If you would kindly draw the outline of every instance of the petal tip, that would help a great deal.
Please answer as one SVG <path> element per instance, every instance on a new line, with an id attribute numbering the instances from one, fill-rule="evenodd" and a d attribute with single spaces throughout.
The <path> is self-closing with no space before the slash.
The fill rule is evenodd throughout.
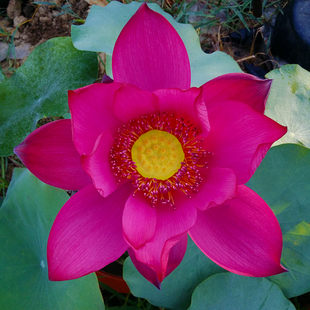
<path id="1" fill-rule="evenodd" d="M 160 280 L 159 281 L 158 274 L 156 277 L 150 280 L 151 279 L 147 279 L 159 290 L 161 290 L 161 284 L 163 280 L 164 279 Z"/>
<path id="2" fill-rule="evenodd" d="M 58 276 L 56 272 L 53 272 L 49 270 L 48 273 L 48 277 L 49 281 L 54 281 L 52 282 L 61 281 L 66 281 L 71 280 L 71 279 L 63 277 L 59 275 Z"/>
<path id="3" fill-rule="evenodd" d="M 13 148 L 13 150 L 14 154 L 16 154 L 19 158 L 19 155 L 22 155 L 23 151 L 23 150 L 27 145 L 27 136 L 26 139 L 25 139 L 19 144 Z"/>
<path id="4" fill-rule="evenodd" d="M 48 259 L 48 277 L 49 281 L 62 281 L 66 279 L 63 279 L 57 275 L 57 273 L 52 266 L 53 265 Z"/>
<path id="5" fill-rule="evenodd" d="M 19 157 L 20 151 L 24 142 L 21 143 L 13 148 L 13 153 Z"/>
<path id="6" fill-rule="evenodd" d="M 289 272 L 289 270 L 282 265 L 280 263 L 280 267 L 281 271 L 278 273 Z"/>
<path id="7" fill-rule="evenodd" d="M 114 80 L 112 78 L 105 74 L 102 79 L 101 83 L 105 84 L 109 84 L 114 83 Z"/>
<path id="8" fill-rule="evenodd" d="M 262 274 L 252 275 L 250 276 L 259 277 L 268 277 L 280 274 L 285 272 L 289 272 L 289 270 L 285 268 L 285 267 L 280 264 L 277 264 L 277 265 L 273 267 L 275 268 L 270 268 L 272 269 L 266 272 L 267 273 L 262 272 Z"/>
<path id="9" fill-rule="evenodd" d="M 49 273 L 48 272 L 48 277 L 49 281 L 56 281 L 58 280 L 54 279 L 54 277 Z"/>

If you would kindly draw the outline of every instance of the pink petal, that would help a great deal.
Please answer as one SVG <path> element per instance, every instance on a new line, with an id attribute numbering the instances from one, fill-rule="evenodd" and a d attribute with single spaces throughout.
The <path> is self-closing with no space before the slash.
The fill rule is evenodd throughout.
<path id="1" fill-rule="evenodd" d="M 199 188 L 198 193 L 192 194 L 190 199 L 183 202 L 185 203 L 193 205 L 200 210 L 204 210 L 208 208 L 207 207 L 224 203 L 227 199 L 231 199 L 237 196 L 237 183 L 236 176 L 232 170 L 225 168 L 219 168 L 215 167 L 210 169 L 200 169 L 201 177 L 202 175 L 203 180 Z"/>
<path id="2" fill-rule="evenodd" d="M 136 13 L 127 23 L 121 32 L 114 47 L 112 61 L 113 77 L 116 82 L 127 83 L 135 85 L 144 90 L 151 91 L 163 88 L 177 88 L 186 89 L 190 87 L 191 76 L 190 75 L 190 63 L 184 43 L 176 31 L 168 21 L 161 15 L 149 9 L 146 4 L 142 4 Z"/>
<path id="3" fill-rule="evenodd" d="M 123 124 L 113 115 L 113 100 L 115 91 L 120 87 L 120 83 L 101 84 L 97 83 L 73 91 L 69 91 L 68 94 L 69 105 L 71 113 L 72 119 L 73 135 L 74 143 L 80 155 L 89 155 L 92 151 L 97 137 L 104 131 L 109 130 L 113 133 L 117 133 L 117 128 Z"/>
<path id="4" fill-rule="evenodd" d="M 187 234 L 184 234 L 181 240 L 172 247 L 169 253 L 169 256 L 167 268 L 165 276 L 166 277 L 180 264 L 183 259 L 184 256 L 187 248 Z"/>
<path id="5" fill-rule="evenodd" d="M 91 180 L 84 171 L 81 164 L 79 155 L 73 144 L 71 128 L 71 120 L 59 120 L 47 124 L 37 129 L 33 132 L 19 145 L 14 150 L 15 154 L 19 157 L 27 168 L 37 177 L 42 181 L 50 185 L 64 189 L 71 190 L 78 190 L 91 183 Z"/>
<path id="6" fill-rule="evenodd" d="M 156 272 L 150 268 L 150 267 L 145 264 L 142 263 L 137 260 L 134 251 L 130 248 L 127 249 L 128 253 L 132 262 L 141 275 L 159 289 L 161 289 L 161 283 L 158 279 Z"/>
<path id="7" fill-rule="evenodd" d="M 167 270 L 165 276 L 166 277 L 180 264 L 185 254 L 187 246 L 187 235 L 185 234 L 181 240 L 172 247 L 168 255 L 169 255 Z M 137 260 L 134 251 L 130 248 L 129 247 L 128 252 L 133 263 L 139 272 L 150 282 L 159 289 L 161 289 L 161 283 L 158 279 L 156 272 L 146 265 Z"/>
<path id="8" fill-rule="evenodd" d="M 208 110 L 205 103 L 202 99 L 202 96 L 199 96 L 195 102 L 195 111 L 199 121 L 197 122 L 204 125 L 199 127 L 203 127 L 203 130 L 200 129 L 200 134 L 205 137 L 206 136 L 209 134 L 210 130 L 210 125 L 208 113 Z"/>
<path id="9" fill-rule="evenodd" d="M 282 233 L 278 222 L 272 211 L 260 196 L 245 186 L 242 185 L 238 187 L 239 197 L 227 201 L 221 205 L 210 208 L 205 211 L 199 212 L 197 223 L 189 232 L 193 240 L 206 255 L 217 264 L 231 272 L 246 276 L 265 277 L 286 271 L 280 264 L 282 248 Z"/>
<path id="10" fill-rule="evenodd" d="M 131 246 L 137 249 L 153 238 L 155 231 L 156 227 L 157 215 L 156 209 L 150 205 L 150 200 L 142 195 L 138 195 L 138 197 L 134 196 L 130 196 L 126 202 L 123 214 L 123 234 L 125 239 L 129 244 Z"/>
<path id="11" fill-rule="evenodd" d="M 93 152 L 89 155 L 84 155 L 81 159 L 82 165 L 86 173 L 92 178 L 94 186 L 100 194 L 104 197 L 106 197 L 116 190 L 119 186 L 118 181 L 111 167 L 110 156 L 110 151 L 115 141 L 110 131 L 106 131 L 99 136 L 95 144 Z"/>
<path id="12" fill-rule="evenodd" d="M 70 198 L 68 202 L 64 205 L 58 214 L 53 225 L 49 236 L 47 252 L 49 275 L 50 280 L 57 281 L 75 279 L 100 269 L 117 259 L 127 250 L 128 246 L 122 236 L 122 225 L 121 221 L 124 205 L 128 197 L 132 191 L 130 184 L 126 183 L 115 192 L 106 198 L 103 198 L 92 185 L 86 187 Z"/>
<path id="13" fill-rule="evenodd" d="M 157 212 L 157 219 L 155 235 L 152 239 L 143 246 L 138 249 L 131 248 L 135 254 L 136 259 L 142 263 L 150 267 L 156 274 L 159 281 L 162 282 L 166 275 L 171 271 L 171 267 L 168 268 L 169 260 L 169 254 L 172 248 L 186 235 L 188 230 L 196 224 L 197 209 L 191 205 L 186 205 L 182 203 L 183 197 L 175 195 L 175 207 L 165 204 L 158 203 L 155 207 Z M 174 263 L 179 259 L 173 259 Z"/>
<path id="14" fill-rule="evenodd" d="M 143 115 L 152 113 L 158 109 L 158 101 L 157 97 L 153 94 L 149 92 L 141 90 L 135 86 L 127 84 L 123 84 L 117 92 L 116 90 L 114 101 L 114 112 L 115 116 L 123 122 L 127 122 L 132 119 L 136 119 Z"/>
<path id="15" fill-rule="evenodd" d="M 198 127 L 201 135 L 207 135 L 209 131 L 210 127 L 209 123 L 207 110 L 204 103 L 204 109 L 197 111 L 195 104 L 196 100 L 198 99 L 201 92 L 201 89 L 194 87 L 184 91 L 179 89 L 161 89 L 154 92 L 154 94 L 158 97 L 159 101 L 159 110 L 161 111 L 172 112 L 176 116 L 180 118 L 184 118 L 185 122 L 188 121 Z"/>
<path id="16" fill-rule="evenodd" d="M 210 152 L 206 159 L 209 167 L 225 167 L 231 169 L 236 173 L 238 184 L 243 184 L 248 181 L 272 144 L 286 133 L 287 129 L 266 116 L 262 115 L 243 103 L 236 101 L 219 102 L 208 110 L 211 129 L 209 134 L 202 143 L 205 150 Z"/>
<path id="17" fill-rule="evenodd" d="M 263 80 L 253 76 L 253 75 L 242 73 L 230 73 L 218 77 L 209 81 L 202 86 L 203 92 L 203 98 L 208 108 L 215 104 L 219 101 L 230 100 L 240 101 L 245 103 L 255 109 L 258 113 L 264 114 L 265 107 L 272 81 L 273 80 Z"/>

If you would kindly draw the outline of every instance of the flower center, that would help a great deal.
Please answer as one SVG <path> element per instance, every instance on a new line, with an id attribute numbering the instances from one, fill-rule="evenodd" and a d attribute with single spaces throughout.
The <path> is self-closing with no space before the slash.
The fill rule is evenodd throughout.
<path id="1" fill-rule="evenodd" d="M 206 168 L 207 164 L 202 161 L 207 152 L 199 146 L 201 141 L 198 137 L 198 129 L 188 120 L 176 117 L 173 113 L 161 112 L 156 112 L 130 121 L 118 129 L 118 134 L 112 147 L 110 153 L 110 160 L 112 169 L 119 183 L 124 179 L 130 179 L 135 188 L 134 195 L 139 191 L 149 198 L 153 207 L 158 202 L 174 205 L 173 195 L 179 191 L 190 197 L 191 193 L 197 192 L 202 179 L 200 172 L 200 168 Z"/>
<path id="2" fill-rule="evenodd" d="M 133 162 L 135 162 L 137 171 L 145 178 L 155 178 L 158 180 L 166 180 L 173 176 L 181 167 L 181 163 L 184 159 L 184 154 L 182 146 L 176 137 L 168 132 L 157 130 L 151 130 L 141 135 L 132 146 L 131 153 Z"/>

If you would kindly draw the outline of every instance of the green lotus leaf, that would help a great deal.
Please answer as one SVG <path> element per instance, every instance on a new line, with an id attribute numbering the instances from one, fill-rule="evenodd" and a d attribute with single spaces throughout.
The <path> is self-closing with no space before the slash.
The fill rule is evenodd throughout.
<path id="1" fill-rule="evenodd" d="M 292 310 L 296 309 L 290 301 L 285 298 L 281 290 L 274 284 L 263 278 L 254 278 L 241 276 L 230 273 L 224 273 L 220 274 L 217 274 L 210 277 L 197 286 L 192 296 L 192 303 L 188 310 L 221 310 L 225 309 L 252 310 Z"/>
<path id="2" fill-rule="evenodd" d="M 75 89 L 93 83 L 97 77 L 98 69 L 98 62 L 96 53 L 90 52 L 83 52 L 73 48 L 71 37 L 59 37 L 50 40 L 36 47 L 21 67 L 17 69 L 11 78 L 5 81 L 0 84 L 0 100 L 1 104 L 0 123 L 0 156 L 7 156 L 13 154 L 13 148 L 21 142 L 29 134 L 36 128 L 37 121 L 41 118 L 51 116 L 59 116 L 68 112 L 67 93 L 68 89 Z"/>
<path id="3" fill-rule="evenodd" d="M 79 279 L 67 281 L 49 281 L 48 276 L 46 249 L 48 236 L 53 222 L 60 209 L 69 197 L 65 191 L 47 185 L 36 178 L 26 169 L 15 169 L 6 197 L 0 209 L 0 242 L 1 246 L 0 265 L 1 272 L 0 291 L 0 309 L 7 310 L 19 309 L 44 310 L 58 310 L 69 309 L 82 310 L 105 309 L 95 273 Z"/>

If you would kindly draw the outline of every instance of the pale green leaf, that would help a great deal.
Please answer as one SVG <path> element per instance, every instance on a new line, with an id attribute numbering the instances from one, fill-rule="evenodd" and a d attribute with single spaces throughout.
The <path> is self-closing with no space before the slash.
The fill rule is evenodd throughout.
<path id="1" fill-rule="evenodd" d="M 271 90 L 266 106 L 265 114 L 279 123 L 287 127 L 288 129 L 287 133 L 282 138 L 275 142 L 275 145 L 286 143 L 295 143 L 310 147 L 310 73 L 298 65 L 286 65 L 278 69 L 273 70 L 266 75 L 267 78 L 273 79 Z"/>

